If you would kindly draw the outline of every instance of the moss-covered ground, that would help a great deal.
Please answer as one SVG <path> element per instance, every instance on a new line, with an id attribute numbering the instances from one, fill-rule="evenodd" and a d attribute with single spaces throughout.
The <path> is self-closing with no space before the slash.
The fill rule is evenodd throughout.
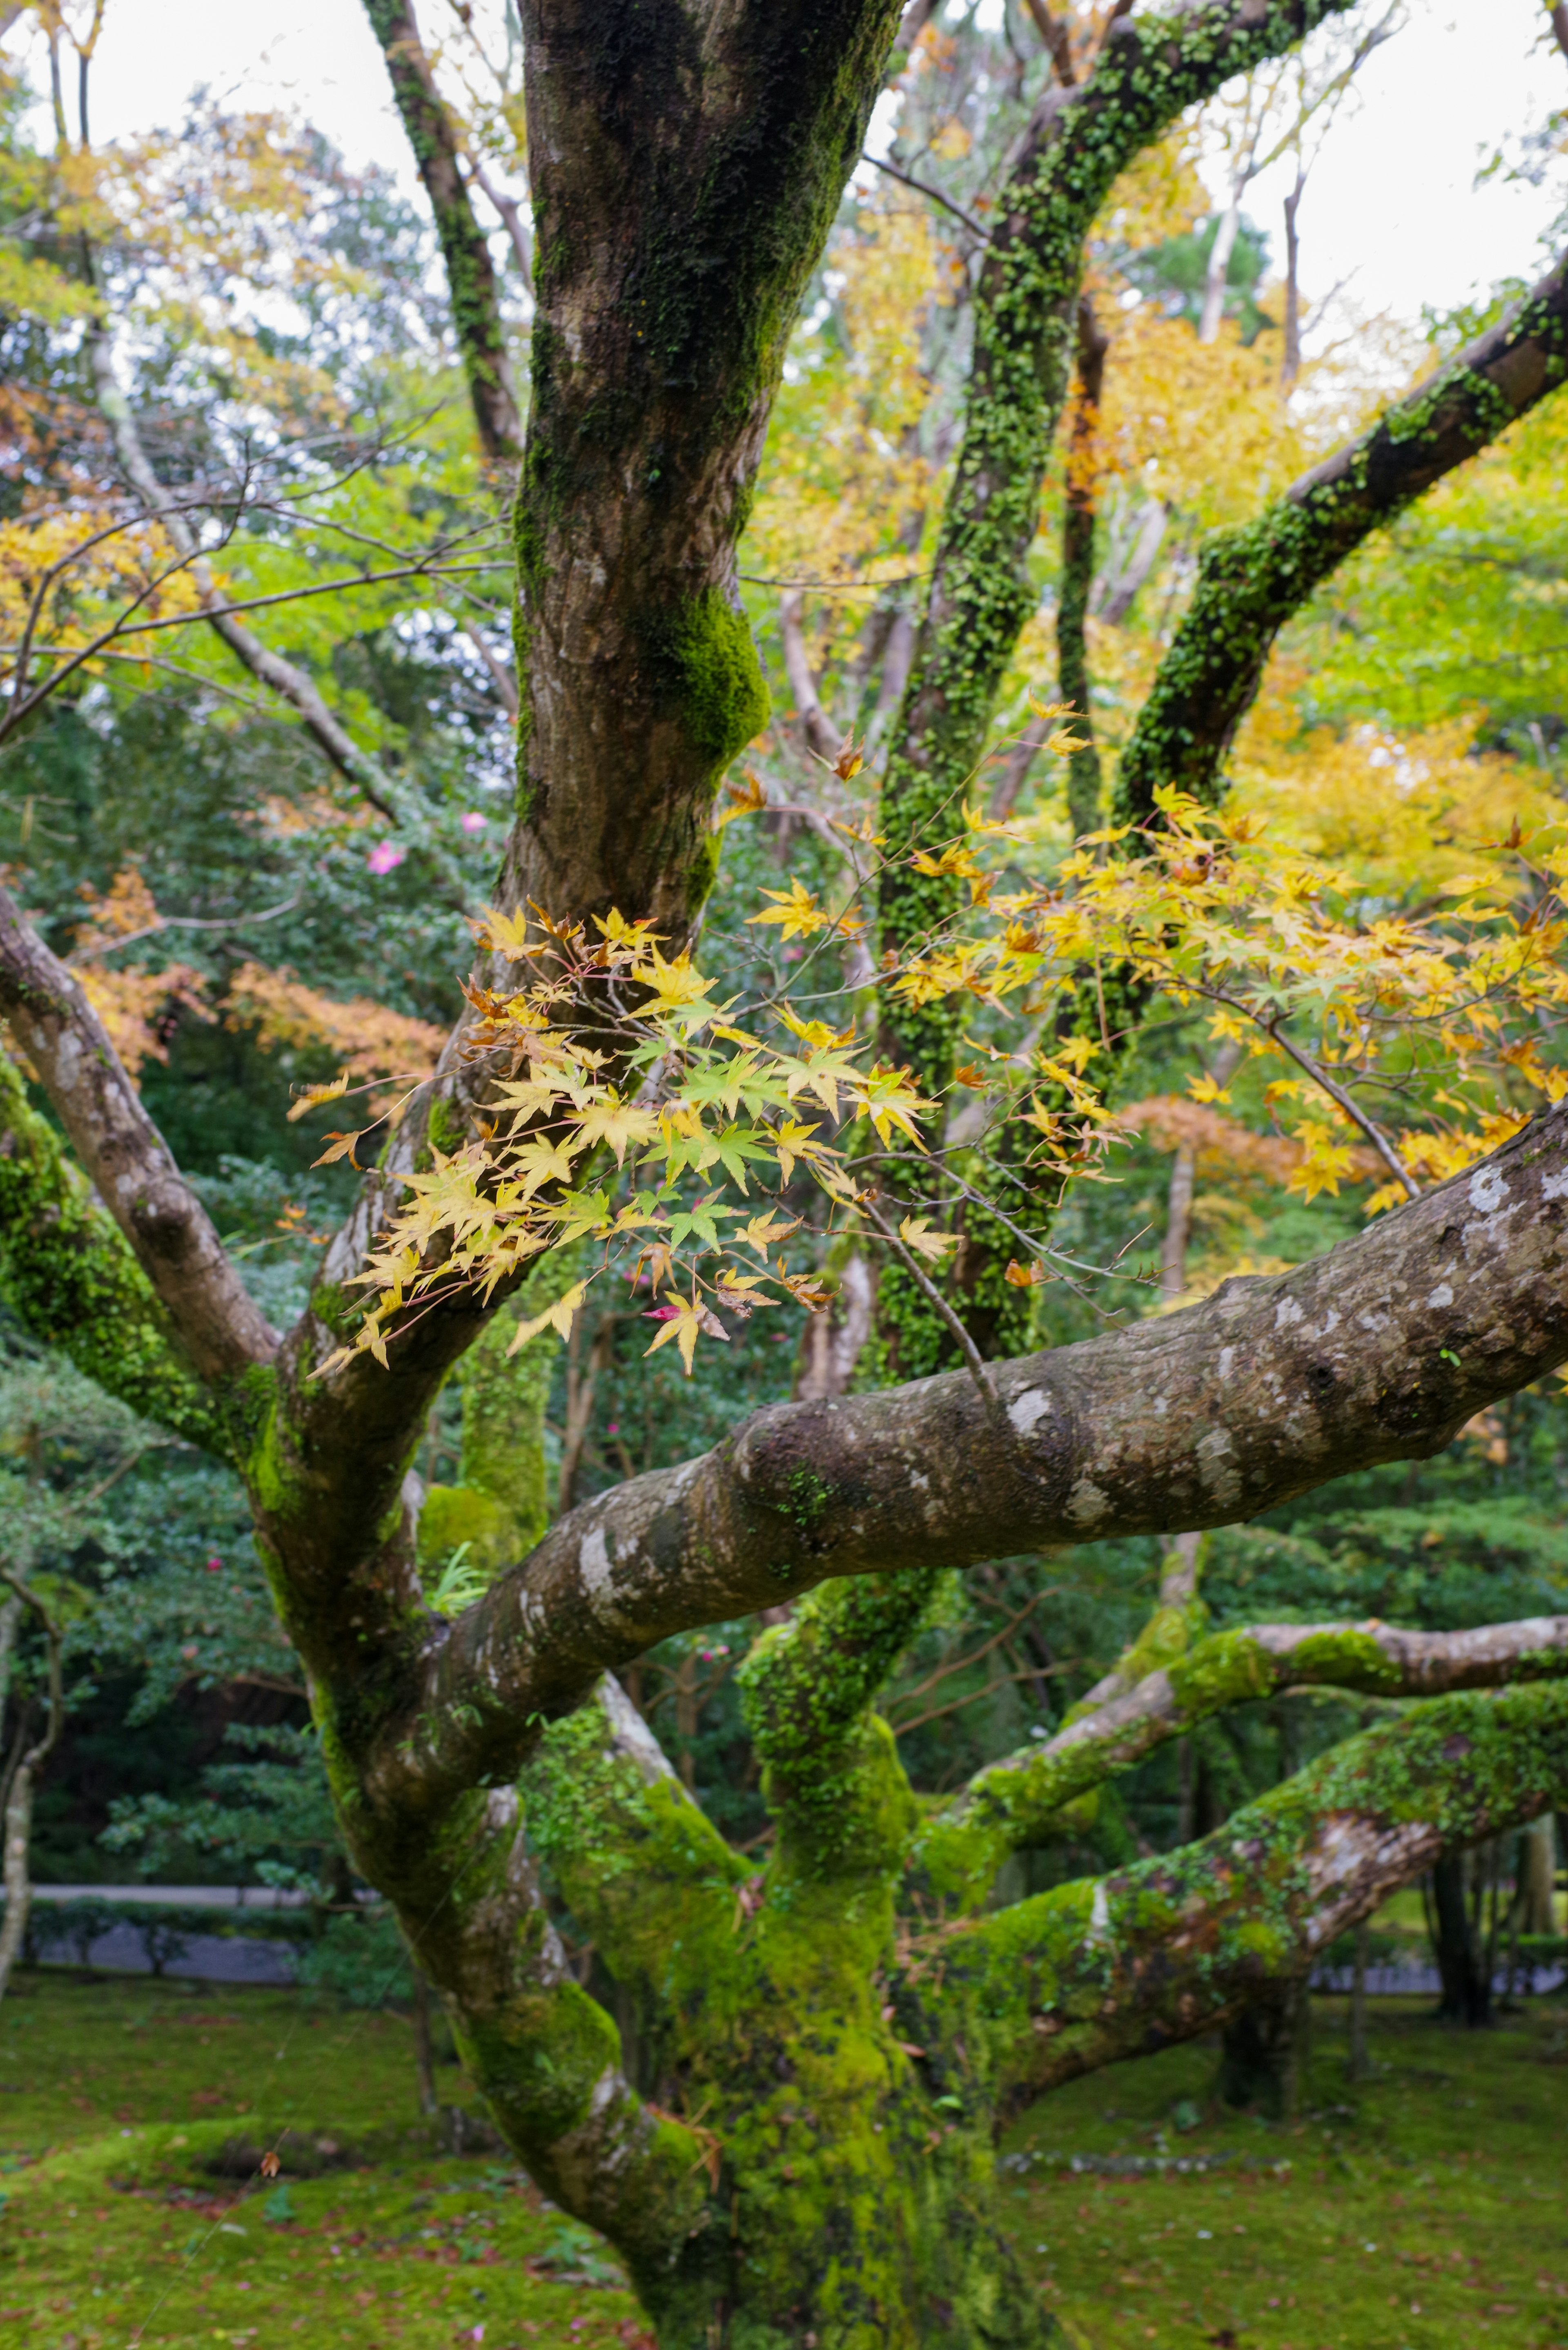
<path id="1" fill-rule="evenodd" d="M 444 2153 L 417 2111 L 409 2025 L 397 2016 L 347 2014 L 292 1993 L 43 1972 L 23 1975 L 0 2012 L 0 2339 L 39 2350 L 108 2350 L 110 2345 L 452 2345 L 480 2340 L 487 2350 L 620 2350 L 647 2341 L 607 2250 L 547 2208 L 503 2158 Z M 1096 2350 L 1235 2345 L 1235 2350 L 1568 2350 L 1568 2005 L 1543 1999 L 1479 2036 L 1438 2027 L 1422 2000 L 1373 2002 L 1370 2080 L 1347 2082 L 1344 2002 L 1319 2002 L 1303 2118 L 1284 2128 L 1213 2108 L 1214 2052 L 1199 2046 L 1111 2069 L 1054 2095 L 1011 2140 L 1006 2206 L 1028 2262 L 1075 2343 Z M 1064 2168 L 1073 2156 L 1098 2162 L 1200 2159 L 1203 2169 L 1143 2177 Z M 223 2175 L 269 2141 L 284 2152 L 279 2178 Z M 442 2101 L 472 2106 L 455 2068 L 441 2074 Z"/>
<path id="2" fill-rule="evenodd" d="M 487 2350 L 616 2350 L 648 2344 L 635 2305 L 604 2245 L 545 2204 L 504 2157 L 445 2154 L 435 2126 L 419 2116 L 410 2024 L 395 2015 L 347 2013 L 292 1992 L 121 1978 L 94 1981 L 47 1969 L 17 1977 L 0 2012 L 0 2341 L 36 2350 L 109 2350 L 109 2346 L 310 2344 L 424 2346 L 481 2341 Z M 442 2103 L 474 2106 L 454 2067 L 437 2075 Z M 278 2178 L 261 2178 L 252 2158 L 271 2145 L 282 2150 Z"/>
<path id="3" fill-rule="evenodd" d="M 1073 2341 L 1097 2350 L 1198 2350 L 1198 2345 L 1263 2350 L 1556 2350 L 1568 2340 L 1568 2004 L 1542 1998 L 1479 2034 L 1436 2024 L 1429 1999 L 1371 2002 L 1371 2076 L 1357 2087 L 1347 2080 L 1346 2002 L 1314 2002 L 1314 2049 L 1300 2119 L 1291 2126 L 1218 2111 L 1211 2098 L 1217 2054 L 1200 2045 L 1110 2068 L 1054 2095 L 1009 2143 L 1035 2158 L 1006 2190 L 1019 2240 Z M 1213 2168 L 1151 2176 L 1075 2175 L 1062 2165 L 1073 2157 L 1202 2161 Z"/>

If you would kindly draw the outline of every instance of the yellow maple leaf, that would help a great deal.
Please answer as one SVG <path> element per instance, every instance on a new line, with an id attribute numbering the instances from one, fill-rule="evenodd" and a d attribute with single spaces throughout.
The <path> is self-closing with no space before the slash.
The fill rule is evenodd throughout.
<path id="1" fill-rule="evenodd" d="M 573 1316 L 586 1297 L 587 1284 L 586 1281 L 579 1281 L 572 1285 L 562 1296 L 535 1315 L 519 1325 L 507 1349 L 508 1357 L 515 1354 L 547 1326 L 555 1328 L 563 1340 L 569 1336 Z"/>
<path id="2" fill-rule="evenodd" d="M 899 1236 L 909 1249 L 933 1264 L 940 1264 L 948 1251 L 959 1246 L 957 1236 L 930 1232 L 929 1219 L 904 1217 L 898 1226 Z"/>
<path id="3" fill-rule="evenodd" d="M 747 919 L 750 925 L 778 925 L 786 941 L 798 936 L 809 936 L 830 926 L 831 918 L 797 878 L 788 892 L 764 890 L 762 894 L 774 902 L 763 910 Z"/>
<path id="4" fill-rule="evenodd" d="M 728 1335 L 711 1313 L 698 1300 L 686 1301 L 674 1293 L 666 1293 L 672 1310 L 645 1353 L 650 1355 L 673 1339 L 680 1354 L 686 1377 L 690 1377 L 698 1337 L 704 1332 L 727 1340 Z"/>
<path id="5" fill-rule="evenodd" d="M 627 1146 L 649 1140 L 660 1130 L 657 1113 L 621 1100 L 613 1087 L 607 1089 L 605 1097 L 578 1113 L 575 1120 L 580 1140 L 585 1144 L 606 1141 L 615 1153 L 618 1166 L 622 1166 Z"/>
<path id="6" fill-rule="evenodd" d="M 744 772 L 745 780 L 742 785 L 730 784 L 727 787 L 728 806 L 720 812 L 714 829 L 721 830 L 737 818 L 766 808 L 768 802 L 765 788 L 754 771 L 748 768 Z"/>

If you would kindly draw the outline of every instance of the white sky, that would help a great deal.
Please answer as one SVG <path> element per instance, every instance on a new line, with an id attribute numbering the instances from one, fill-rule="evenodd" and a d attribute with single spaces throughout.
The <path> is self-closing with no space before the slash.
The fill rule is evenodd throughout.
<path id="1" fill-rule="evenodd" d="M 1309 185 L 1301 213 L 1303 285 L 1311 296 L 1348 277 L 1347 296 L 1363 313 L 1387 310 L 1414 320 L 1424 304 L 1450 307 L 1505 276 L 1534 276 L 1542 265 L 1539 239 L 1555 210 L 1551 192 L 1494 182 L 1478 192 L 1472 184 L 1478 162 L 1510 131 L 1536 126 L 1552 106 L 1568 102 L 1568 60 L 1540 38 L 1547 25 L 1542 0 L 1409 0 L 1410 22 L 1363 69 L 1361 102 L 1336 123 Z M 92 130 L 97 140 L 174 123 L 189 91 L 202 81 L 233 104 L 285 107 L 312 118 L 355 164 L 379 160 L 414 190 L 412 163 L 389 99 L 383 64 L 358 0 L 111 0 L 92 80 Z M 1282 165 L 1250 190 L 1246 207 L 1282 254 L 1280 210 L 1288 166 Z"/>

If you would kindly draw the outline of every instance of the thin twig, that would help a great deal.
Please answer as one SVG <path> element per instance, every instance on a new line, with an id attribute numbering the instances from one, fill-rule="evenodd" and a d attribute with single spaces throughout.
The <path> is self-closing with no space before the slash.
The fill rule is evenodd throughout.
<path id="1" fill-rule="evenodd" d="M 961 206 L 939 189 L 903 172 L 888 162 L 864 153 L 861 160 L 913 191 L 938 203 L 956 217 L 984 244 L 991 241 L 990 234 Z"/>
<path id="2" fill-rule="evenodd" d="M 1366 1138 L 1410 1199 L 1419 1198 L 1421 1189 L 1381 1129 L 1324 1070 L 1279 1030 L 1279 1022 L 1284 1015 L 1277 1013 L 1270 1021 L 1242 1001 L 1218 990 L 1205 988 L 1201 993 L 1250 1018 L 1281 1051 L 1296 1063 L 1345 1113 Z"/>
<path id="3" fill-rule="evenodd" d="M 859 1201 L 863 1212 L 895 1250 L 929 1301 L 932 1304 L 959 1343 L 971 1375 L 989 1411 L 1001 1415 L 1001 1401 L 984 1361 L 960 1317 L 926 1274 L 896 1232 L 886 1222 L 869 1198 Z"/>

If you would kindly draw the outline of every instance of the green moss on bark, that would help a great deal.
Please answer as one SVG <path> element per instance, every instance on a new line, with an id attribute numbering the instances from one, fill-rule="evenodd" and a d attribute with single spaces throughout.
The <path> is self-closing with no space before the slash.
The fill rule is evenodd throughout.
<path id="1" fill-rule="evenodd" d="M 258 1409 L 254 1380 L 248 1375 L 209 1391 L 190 1367 L 165 1311 L 122 1234 L 67 1159 L 57 1131 L 29 1105 L 20 1073 L 9 1057 L 0 1053 L 0 1293 L 29 1335 L 66 1354 L 82 1373 L 138 1412 L 211 1451 L 230 1457 Z"/>

